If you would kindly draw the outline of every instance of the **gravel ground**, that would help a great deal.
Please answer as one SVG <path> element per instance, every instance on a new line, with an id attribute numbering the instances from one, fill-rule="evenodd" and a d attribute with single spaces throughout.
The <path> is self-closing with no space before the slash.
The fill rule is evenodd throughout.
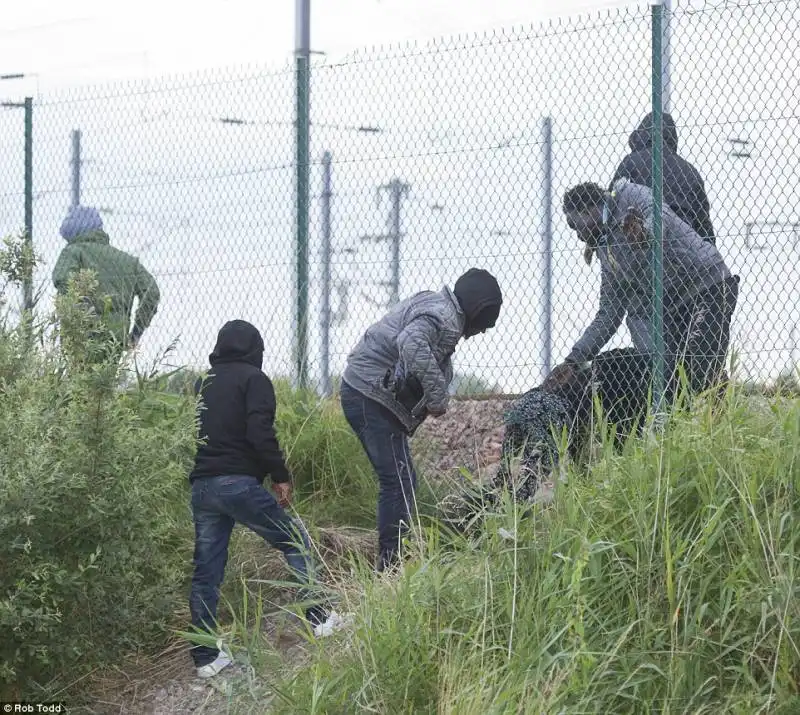
<path id="1" fill-rule="evenodd" d="M 457 477 L 463 468 L 474 474 L 484 474 L 499 462 L 503 436 L 503 412 L 511 405 L 511 399 L 488 399 L 484 400 L 453 401 L 447 414 L 439 418 L 429 419 L 419 428 L 412 441 L 419 471 L 431 477 Z"/>

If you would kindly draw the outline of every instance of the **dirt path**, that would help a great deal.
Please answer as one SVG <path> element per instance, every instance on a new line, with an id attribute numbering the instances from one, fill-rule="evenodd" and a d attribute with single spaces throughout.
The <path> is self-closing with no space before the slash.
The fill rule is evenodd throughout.
<path id="1" fill-rule="evenodd" d="M 176 715 L 186 713 L 226 713 L 231 702 L 252 703 L 254 712 L 268 713 L 270 699 L 269 686 L 264 677 L 272 670 L 261 664 L 249 664 L 243 656 L 237 655 L 235 664 L 207 682 L 196 679 L 185 641 L 178 640 L 157 657 L 137 659 L 97 683 L 91 708 L 83 712 L 107 715 Z M 511 402 L 508 398 L 473 401 L 454 401 L 447 415 L 427 421 L 414 437 L 413 444 L 418 470 L 430 478 L 457 481 L 463 478 L 462 469 L 481 479 L 488 479 L 499 460 L 503 434 L 502 415 Z M 274 667 L 288 668 L 299 667 L 307 657 L 308 645 L 301 634 L 296 620 L 276 609 L 274 616 L 264 619 L 262 648 L 274 658 Z M 338 577 L 349 553 L 373 555 L 375 546 L 373 533 L 350 529 L 330 529 L 321 531 L 319 549 L 333 579 Z M 283 567 L 279 556 L 269 553 L 265 556 L 262 544 L 253 542 L 253 553 L 239 556 L 240 572 L 246 572 L 253 581 L 276 577 Z M 543 485 L 543 497 L 552 492 L 552 485 Z M 228 569 L 230 576 L 237 573 L 236 565 Z"/>
<path id="2" fill-rule="evenodd" d="M 181 715 L 185 713 L 226 713 L 231 702 L 255 703 L 254 694 L 258 694 L 258 712 L 267 712 L 273 695 L 266 681 L 244 655 L 237 654 L 235 663 L 214 678 L 203 680 L 196 678 L 185 642 L 177 642 L 168 652 L 137 669 L 131 669 L 127 676 L 109 680 L 106 691 L 99 693 L 89 709 L 84 712 L 123 715 Z M 306 644 L 297 627 L 293 628 L 280 617 L 266 620 L 262 648 L 273 647 L 276 662 L 280 661 L 283 667 L 299 667 L 306 659 Z"/>
<path id="3" fill-rule="evenodd" d="M 270 589 L 271 603 L 265 605 L 261 635 L 255 655 L 260 661 L 250 663 L 247 654 L 237 651 L 234 655 L 234 664 L 214 678 L 203 680 L 196 678 L 186 641 L 177 639 L 159 655 L 129 659 L 127 663 L 95 680 L 88 686 L 92 694 L 89 705 L 77 711 L 93 715 L 176 715 L 184 713 L 226 713 L 231 703 L 252 704 L 254 713 L 266 713 L 273 695 L 268 680 L 270 673 L 277 672 L 284 678 L 288 669 L 299 668 L 305 661 L 311 648 L 310 635 L 294 615 L 281 608 L 293 595 Z M 374 531 L 344 527 L 319 530 L 315 544 L 326 570 L 323 579 L 335 585 L 348 577 L 349 557 L 355 555 L 372 557 L 376 548 Z M 289 576 L 282 558 L 276 551 L 266 550 L 258 538 L 245 531 L 232 554 L 228 577 L 243 576 L 253 605 L 264 582 L 289 580 Z"/>

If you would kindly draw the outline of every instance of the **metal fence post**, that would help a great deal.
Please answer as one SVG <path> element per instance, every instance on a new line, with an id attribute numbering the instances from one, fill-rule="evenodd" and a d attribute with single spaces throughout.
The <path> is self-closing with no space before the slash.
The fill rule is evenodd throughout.
<path id="1" fill-rule="evenodd" d="M 396 305 L 400 300 L 400 285 L 401 263 L 400 246 L 402 237 L 401 228 L 401 207 L 402 199 L 409 189 L 409 185 L 398 179 L 393 179 L 388 186 L 391 197 L 391 211 L 389 225 L 392 243 L 392 259 L 391 263 L 392 269 L 390 305 Z"/>
<path id="2" fill-rule="evenodd" d="M 331 316 L 330 303 L 331 281 L 331 202 L 332 158 L 331 153 L 326 151 L 323 156 L 322 162 L 323 170 L 323 185 L 321 198 L 322 256 L 322 290 L 320 320 L 321 346 L 321 389 L 323 397 L 329 397 L 332 393 L 330 370 L 330 338 Z"/>
<path id="3" fill-rule="evenodd" d="M 296 279 L 295 354 L 295 374 L 297 386 L 303 389 L 307 384 L 308 362 L 308 300 L 309 286 L 308 235 L 309 231 L 309 164 L 310 116 L 310 0 L 296 0 L 296 41 L 295 64 L 296 92 Z"/>
<path id="4" fill-rule="evenodd" d="M 651 254 L 652 294 L 653 373 L 653 412 L 658 415 L 661 411 L 665 390 L 665 367 L 663 321 L 663 165 L 663 98 L 662 94 L 663 64 L 662 46 L 664 7 L 660 2 L 652 6 L 652 111 L 653 115 L 652 130 L 652 186 L 654 206 L 652 247 Z"/>
<path id="5" fill-rule="evenodd" d="M 671 48 L 672 44 L 671 38 L 672 14 L 672 0 L 661 0 L 662 10 L 662 29 L 661 36 L 662 40 L 661 53 L 662 63 L 661 67 L 662 85 L 662 109 L 664 113 L 670 113 L 672 110 L 672 84 L 671 80 L 672 54 Z"/>
<path id="6" fill-rule="evenodd" d="M 29 248 L 32 248 L 33 240 L 33 101 L 32 97 L 26 97 L 24 101 L 24 206 L 25 240 Z M 26 312 L 33 311 L 33 274 L 25 276 L 23 287 L 23 305 Z"/>
<path id="7" fill-rule="evenodd" d="M 543 209 L 543 237 L 544 269 L 543 304 L 544 360 L 545 376 L 550 373 L 552 366 L 552 234 L 553 194 L 552 135 L 552 117 L 546 116 L 543 121 L 544 168 Z"/>
<path id="8" fill-rule="evenodd" d="M 71 137 L 72 152 L 71 165 L 72 170 L 71 175 L 71 206 L 76 206 L 80 205 L 81 188 L 81 130 L 72 130 Z"/>

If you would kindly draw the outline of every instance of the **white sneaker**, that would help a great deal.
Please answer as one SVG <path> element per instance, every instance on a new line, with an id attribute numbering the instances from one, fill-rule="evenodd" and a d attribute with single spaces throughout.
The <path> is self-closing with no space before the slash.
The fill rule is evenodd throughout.
<path id="1" fill-rule="evenodd" d="M 316 625 L 313 629 L 313 633 L 316 638 L 323 638 L 328 637 L 345 628 L 349 625 L 350 619 L 341 616 L 335 611 L 331 611 L 326 619 L 323 623 Z"/>
<path id="2" fill-rule="evenodd" d="M 516 542 L 516 537 L 515 532 L 508 530 L 501 526 L 498 530 L 498 535 L 504 540 L 509 541 Z"/>
<path id="3" fill-rule="evenodd" d="M 225 668 L 232 664 L 232 660 L 224 652 L 220 651 L 217 657 L 213 662 L 203 666 L 197 667 L 196 671 L 199 678 L 210 678 L 218 674 Z"/>

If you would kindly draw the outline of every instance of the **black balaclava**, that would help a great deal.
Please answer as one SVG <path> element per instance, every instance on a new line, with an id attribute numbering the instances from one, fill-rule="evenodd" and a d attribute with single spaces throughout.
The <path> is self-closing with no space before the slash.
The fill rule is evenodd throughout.
<path id="1" fill-rule="evenodd" d="M 482 269 L 472 268 L 461 276 L 456 282 L 453 291 L 465 315 L 466 319 L 464 330 L 464 337 L 468 338 L 481 333 L 494 326 L 499 316 L 503 300 L 500 287 L 494 276 Z"/>
<path id="2" fill-rule="evenodd" d="M 241 320 L 234 320 L 226 323 L 219 331 L 216 345 L 209 357 L 212 366 L 224 363 L 239 362 L 247 363 L 261 369 L 263 362 L 264 344 L 261 334 L 251 323 Z"/>

